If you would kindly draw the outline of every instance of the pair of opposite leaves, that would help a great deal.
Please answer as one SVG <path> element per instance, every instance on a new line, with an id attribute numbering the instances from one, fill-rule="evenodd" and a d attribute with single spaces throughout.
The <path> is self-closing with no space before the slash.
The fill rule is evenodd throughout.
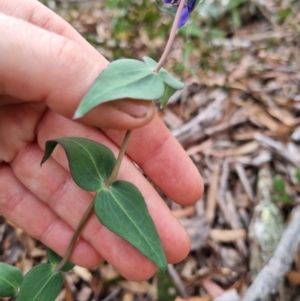
<path id="1" fill-rule="evenodd" d="M 4 263 L 0 263 L 0 297 L 16 297 L 16 301 L 36 301 L 40 300 L 45 301 L 51 301 L 55 300 L 60 292 L 63 285 L 63 272 L 66 272 L 72 269 L 74 265 L 70 263 L 66 263 L 62 269 L 58 271 L 55 270 L 55 266 L 61 261 L 61 257 L 48 248 L 46 253 L 49 263 L 43 263 L 36 266 L 29 271 L 24 278 L 22 271 L 18 268 Z"/>
<path id="2" fill-rule="evenodd" d="M 95 142 L 81 138 L 61 138 L 47 142 L 43 163 L 48 159 L 57 144 L 61 144 L 67 155 L 72 176 L 77 185 L 86 191 L 96 191 L 94 207 L 97 216 L 101 223 L 110 230 L 130 243 L 158 266 L 162 270 L 166 270 L 167 262 L 159 237 L 142 195 L 136 187 L 129 182 L 121 181 L 114 181 L 108 190 L 105 186 L 105 181 L 109 178 L 116 163 L 116 159 L 111 151 L 104 146 Z M 175 91 L 183 88 L 184 84 L 173 77 L 162 67 L 158 72 L 153 72 L 157 63 L 149 57 L 143 57 L 144 62 L 131 59 L 123 59 L 112 62 L 100 75 L 84 97 L 76 111 L 74 118 L 79 118 L 95 107 L 106 102 L 126 98 L 139 99 L 151 101 L 161 98 L 161 105 L 165 106 L 170 97 Z"/>

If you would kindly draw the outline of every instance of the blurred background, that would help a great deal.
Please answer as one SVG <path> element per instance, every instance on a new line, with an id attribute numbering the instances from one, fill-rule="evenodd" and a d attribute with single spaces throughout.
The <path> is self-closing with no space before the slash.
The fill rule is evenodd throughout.
<path id="1" fill-rule="evenodd" d="M 93 271 L 77 267 L 66 276 L 64 287 L 57 301 L 89 300 L 136 301 L 156 300 L 161 301 L 240 301 L 246 295 L 245 301 L 257 300 L 257 296 L 266 301 L 300 301 L 300 217 L 299 213 L 300 195 L 300 69 L 300 1 L 293 0 L 201 0 L 186 26 L 180 29 L 173 49 L 164 67 L 187 84 L 184 89 L 175 93 L 166 109 L 159 111 L 160 116 L 185 149 L 203 176 L 205 185 L 205 193 L 195 206 L 183 207 L 175 204 L 162 195 L 174 214 L 186 228 L 191 238 L 192 246 L 189 256 L 181 263 L 169 266 L 168 273 L 158 273 L 148 281 L 137 283 L 126 281 L 106 262 Z M 126 57 L 140 59 L 146 55 L 157 60 L 162 53 L 172 22 L 172 17 L 159 11 L 154 0 L 43 0 L 42 2 L 61 16 L 80 32 L 108 61 Z M 0 260 L 21 267 L 25 272 L 36 263 L 45 260 L 45 247 L 0 217 Z M 264 297 L 262 290 L 273 292 L 270 296 Z"/>

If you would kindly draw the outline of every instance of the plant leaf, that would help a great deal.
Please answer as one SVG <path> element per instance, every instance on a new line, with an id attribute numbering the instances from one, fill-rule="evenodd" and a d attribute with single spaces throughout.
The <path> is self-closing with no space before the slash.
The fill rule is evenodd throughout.
<path id="1" fill-rule="evenodd" d="M 21 270 L 13 266 L 7 264 L 1 263 L 0 264 L 0 297 L 13 297 L 17 293 L 18 289 L 20 286 L 23 279 L 23 275 Z"/>
<path id="2" fill-rule="evenodd" d="M 159 76 L 165 84 L 166 84 L 172 88 L 176 90 L 180 90 L 184 88 L 184 84 L 175 78 L 168 72 L 163 68 L 161 68 L 158 74 L 159 74 Z"/>
<path id="3" fill-rule="evenodd" d="M 46 251 L 47 257 L 51 265 L 52 265 L 54 269 L 56 265 L 60 263 L 62 259 L 59 255 L 49 248 L 47 248 Z M 64 266 L 64 267 L 60 269 L 60 271 L 67 272 L 71 270 L 74 266 L 74 264 L 70 262 L 67 262 Z"/>
<path id="4" fill-rule="evenodd" d="M 300 184 L 300 168 L 297 168 L 295 176 L 297 180 L 298 184 Z"/>
<path id="5" fill-rule="evenodd" d="M 61 271 L 55 272 L 52 265 L 44 263 L 36 266 L 28 272 L 25 276 L 23 281 L 21 285 L 20 291 L 17 297 L 16 301 L 54 301 L 60 292 L 63 284 L 63 276 Z"/>
<path id="6" fill-rule="evenodd" d="M 293 201 L 289 194 L 285 193 L 282 195 L 282 203 L 285 205 L 292 205 L 293 203 Z"/>
<path id="7" fill-rule="evenodd" d="M 158 300 L 161 301 L 174 301 L 176 298 L 177 294 L 177 290 L 175 285 L 173 281 L 167 272 L 165 272 L 157 271 L 156 275 L 157 279 L 157 290 Z"/>
<path id="8" fill-rule="evenodd" d="M 175 6 L 168 5 L 168 6 L 162 4 L 160 0 L 156 0 L 157 5 L 159 9 L 160 10 L 164 12 L 168 13 L 174 16 L 175 16 L 178 8 Z"/>
<path id="9" fill-rule="evenodd" d="M 158 75 L 162 80 L 164 83 L 168 85 L 172 88 L 176 90 L 178 90 L 183 89 L 184 85 L 184 84 L 172 76 L 166 69 L 162 68 L 161 68 L 158 73 Z M 142 58 L 148 66 L 154 69 L 157 64 L 157 62 L 151 58 L 146 56 Z"/>
<path id="10" fill-rule="evenodd" d="M 273 180 L 273 184 L 274 190 L 278 193 L 285 193 L 285 184 L 283 178 L 279 175 L 275 175 L 277 176 L 274 176 Z"/>
<path id="11" fill-rule="evenodd" d="M 176 79 L 168 72 L 163 68 L 161 68 L 158 73 L 158 75 L 164 83 L 164 93 L 161 99 L 161 108 L 163 108 L 167 103 L 170 97 L 174 94 L 176 90 L 180 90 L 184 88 L 184 84 Z M 143 57 L 143 59 L 148 66 L 154 69 L 157 64 L 158 63 L 151 58 L 149 57 Z"/>
<path id="12" fill-rule="evenodd" d="M 110 230 L 127 241 L 135 247 L 149 259 L 157 265 L 161 270 L 165 270 L 167 265 L 166 259 L 162 245 L 154 224 L 150 215 L 149 215 L 147 207 L 142 195 L 136 187 L 129 182 L 121 181 L 116 181 L 107 189 L 104 188 L 98 192 L 95 201 L 95 213 L 102 224 Z"/>
<path id="13" fill-rule="evenodd" d="M 161 104 L 160 106 L 161 108 L 165 107 L 167 103 L 170 98 L 176 91 L 176 90 L 165 84 L 165 92 L 161 100 Z"/>
<path id="14" fill-rule="evenodd" d="M 200 0 L 195 0 L 195 4 L 193 10 L 195 9 L 198 4 L 199 4 Z"/>
<path id="15" fill-rule="evenodd" d="M 155 67 L 157 64 L 157 62 L 151 58 L 146 56 L 145 56 L 142 58 L 143 60 L 146 64 L 147 65 L 151 68 L 155 68 Z"/>
<path id="16" fill-rule="evenodd" d="M 85 115 L 89 111 L 95 107 L 103 103 L 114 100 L 128 98 L 152 101 L 161 98 L 164 92 L 164 87 L 162 81 L 152 69 L 143 62 L 131 59 L 122 59 L 111 62 L 108 66 L 99 76 L 93 85 L 89 90 L 79 105 L 73 118 L 79 118 Z"/>
<path id="17" fill-rule="evenodd" d="M 112 152 L 105 146 L 96 142 L 87 139 L 74 137 L 63 138 L 46 141 L 45 154 L 41 163 L 42 164 L 49 158 L 57 144 L 60 144 L 66 152 L 69 163 L 71 174 L 76 184 L 83 189 L 89 191 L 94 191 L 99 190 L 110 175 L 114 167 L 116 160 Z"/>

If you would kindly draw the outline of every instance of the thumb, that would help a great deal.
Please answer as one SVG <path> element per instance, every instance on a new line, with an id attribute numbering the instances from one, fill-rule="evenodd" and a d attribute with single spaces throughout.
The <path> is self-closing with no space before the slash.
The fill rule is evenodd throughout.
<path id="1" fill-rule="evenodd" d="M 0 101 L 0 107 L 7 100 L 22 102 L 35 101 L 44 101 L 48 107 L 66 117 L 72 118 L 79 103 L 100 73 L 108 64 L 107 60 L 93 61 L 77 43 L 66 38 L 40 28 L 27 22 L 0 14 Z M 93 126 L 120 129 L 133 129 L 144 125 L 151 121 L 154 115 L 154 105 L 150 102 L 146 101 L 125 99 L 106 103 L 97 107 L 83 117 L 79 121 Z"/>

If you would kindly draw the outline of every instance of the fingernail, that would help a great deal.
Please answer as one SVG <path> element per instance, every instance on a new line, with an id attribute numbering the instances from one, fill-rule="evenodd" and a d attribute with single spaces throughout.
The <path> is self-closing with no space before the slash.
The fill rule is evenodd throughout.
<path id="1" fill-rule="evenodd" d="M 132 100 L 121 100 L 115 102 L 114 105 L 117 109 L 123 112 L 136 118 L 140 118 L 145 117 L 151 112 L 152 103 L 150 101 Z"/>

